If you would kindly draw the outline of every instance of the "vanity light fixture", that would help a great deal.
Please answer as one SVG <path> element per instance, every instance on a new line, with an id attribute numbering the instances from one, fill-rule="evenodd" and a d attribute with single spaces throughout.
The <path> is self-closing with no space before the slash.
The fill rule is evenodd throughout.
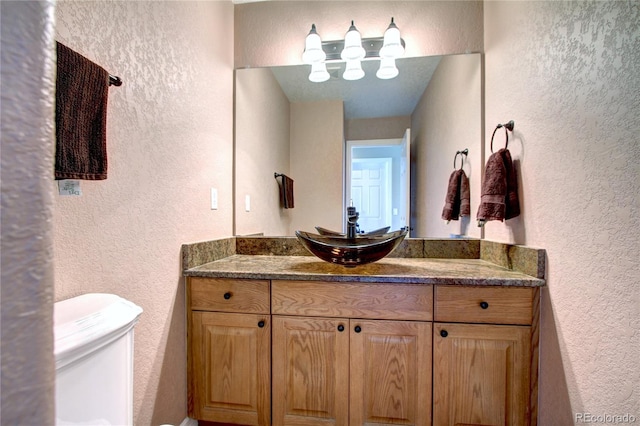
<path id="1" fill-rule="evenodd" d="M 395 64 L 395 58 L 381 58 L 380 67 L 376 73 L 376 76 L 381 79 L 391 79 L 397 76 L 399 72 Z"/>
<path id="2" fill-rule="evenodd" d="M 404 45 L 401 39 L 399 30 L 394 22 L 394 18 L 392 16 L 391 22 L 384 34 L 383 42 L 383 46 L 380 50 L 380 58 L 391 58 L 395 59 L 401 57 L 404 53 Z"/>
<path id="3" fill-rule="evenodd" d="M 307 36 L 305 42 L 305 50 L 302 57 L 304 63 L 308 64 L 321 63 L 325 61 L 326 55 L 324 51 L 323 51 L 321 39 L 316 30 L 315 24 L 312 24 L 311 30 Z"/>
<path id="4" fill-rule="evenodd" d="M 331 77 L 326 67 L 326 63 L 322 62 L 316 62 L 311 64 L 312 69 L 309 77 L 309 81 L 318 83 L 326 81 Z"/>
<path id="5" fill-rule="evenodd" d="M 305 48 L 302 59 L 304 63 L 313 65 L 309 79 L 313 82 L 326 82 L 330 77 L 326 69 L 325 61 L 346 61 L 346 68 L 342 78 L 346 80 L 357 80 L 365 76 L 360 61 L 368 59 L 381 59 L 380 68 L 375 75 L 379 78 L 388 80 L 400 74 L 395 64 L 395 59 L 404 55 L 405 41 L 400 37 L 400 33 L 392 16 L 390 24 L 382 37 L 362 39 L 360 34 L 352 20 L 344 40 L 322 42 L 313 23 L 305 42 Z"/>
<path id="6" fill-rule="evenodd" d="M 346 34 L 344 42 L 344 47 L 341 53 L 341 58 L 346 61 L 359 61 L 365 58 L 366 53 L 362 45 L 362 39 L 360 33 L 355 26 L 352 19 L 351 25 Z"/>
<path id="7" fill-rule="evenodd" d="M 347 60 L 345 70 L 342 77 L 346 80 L 358 80 L 364 77 L 365 74 L 362 68 L 360 60 Z"/>

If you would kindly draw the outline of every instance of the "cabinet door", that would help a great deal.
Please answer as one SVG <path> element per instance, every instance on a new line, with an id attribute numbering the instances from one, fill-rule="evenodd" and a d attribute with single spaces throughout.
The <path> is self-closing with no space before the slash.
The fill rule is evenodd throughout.
<path id="1" fill-rule="evenodd" d="M 431 358 L 432 324 L 425 322 L 399 321 L 377 321 L 351 320 L 350 336 L 351 340 L 351 356 L 350 371 L 351 375 L 350 418 L 350 425 L 413 425 L 422 426 L 431 424 Z"/>
<path id="2" fill-rule="evenodd" d="M 193 312 L 191 346 L 192 356 L 191 377 L 192 394 L 194 399 L 191 403 L 193 408 L 191 415 L 200 420 L 249 425 L 270 425 L 270 362 L 271 346 L 269 316 L 265 315 L 206 312 Z"/>
<path id="3" fill-rule="evenodd" d="M 438 323 L 434 325 L 434 395 L 433 426 L 467 425 L 500 426 L 510 425 L 517 426 L 530 425 L 529 383 L 530 341 L 530 326 L 510 326 Z"/>
<path id="4" fill-rule="evenodd" d="M 342 319 L 273 316 L 273 425 L 348 425 L 349 342 L 348 320 Z"/>

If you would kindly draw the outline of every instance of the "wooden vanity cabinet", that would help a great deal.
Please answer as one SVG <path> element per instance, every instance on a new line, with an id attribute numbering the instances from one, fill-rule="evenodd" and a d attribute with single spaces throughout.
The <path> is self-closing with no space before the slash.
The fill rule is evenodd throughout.
<path id="1" fill-rule="evenodd" d="M 388 424 L 448 426 L 459 425 L 536 425 L 539 289 L 528 287 L 476 287 L 374 283 L 351 283 L 285 280 L 250 280 L 189 277 L 187 281 L 188 319 L 188 406 L 190 418 L 218 423 L 249 425 L 384 425 Z"/>
<path id="2" fill-rule="evenodd" d="M 428 425 L 431 421 L 431 383 L 432 287 L 411 285 L 272 281 L 273 340 L 273 425 L 347 425 L 384 424 Z"/>
<path id="3" fill-rule="evenodd" d="M 270 294 L 269 281 L 255 280 L 236 280 L 190 277 L 187 281 L 188 321 L 188 415 L 194 419 L 216 422 L 249 425 L 271 425 L 271 347 Z"/>
<path id="4" fill-rule="evenodd" d="M 433 426 L 466 425 L 506 425 L 519 426 L 536 424 L 538 320 L 537 316 L 539 291 L 533 288 L 493 287 L 458 287 L 436 286 L 434 298 L 433 381 Z"/>

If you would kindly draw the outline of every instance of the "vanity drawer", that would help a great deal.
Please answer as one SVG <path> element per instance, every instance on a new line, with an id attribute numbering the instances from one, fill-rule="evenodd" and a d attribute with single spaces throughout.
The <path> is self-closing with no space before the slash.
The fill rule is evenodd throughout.
<path id="1" fill-rule="evenodd" d="M 189 277 L 189 298 L 191 311 L 192 310 L 270 314 L 270 293 L 268 280 L 251 280 L 216 278 Z"/>
<path id="2" fill-rule="evenodd" d="M 434 311 L 435 321 L 442 322 L 484 323 L 501 324 L 528 325 L 532 324 L 534 299 L 537 294 L 534 288 L 512 287 L 469 287 L 447 286 L 436 286 L 434 294 Z"/>
<path id="3" fill-rule="evenodd" d="M 433 317 L 433 287 L 429 285 L 421 285 L 378 283 L 342 283 L 315 281 L 288 281 L 272 280 L 272 313 L 286 315 L 357 318 L 431 321 Z"/>

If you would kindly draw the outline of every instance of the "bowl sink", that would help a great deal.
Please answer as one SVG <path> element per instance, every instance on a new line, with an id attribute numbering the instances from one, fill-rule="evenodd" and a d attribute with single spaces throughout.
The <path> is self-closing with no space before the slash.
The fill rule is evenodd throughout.
<path id="1" fill-rule="evenodd" d="M 346 234 L 339 232 L 330 230 L 317 226 L 315 227 L 319 234 L 323 235 L 342 236 L 346 236 Z M 358 236 L 381 235 L 387 233 L 390 227 L 389 226 L 382 228 L 378 229 L 368 232 L 358 234 Z"/>
<path id="2" fill-rule="evenodd" d="M 350 267 L 361 265 L 377 261 L 383 258 L 393 251 L 403 240 L 407 234 L 407 230 L 402 230 L 378 235 L 359 235 L 354 238 L 349 238 L 343 235 L 322 235 L 301 231 L 295 231 L 296 236 L 306 249 L 319 258 L 327 262 Z"/>

